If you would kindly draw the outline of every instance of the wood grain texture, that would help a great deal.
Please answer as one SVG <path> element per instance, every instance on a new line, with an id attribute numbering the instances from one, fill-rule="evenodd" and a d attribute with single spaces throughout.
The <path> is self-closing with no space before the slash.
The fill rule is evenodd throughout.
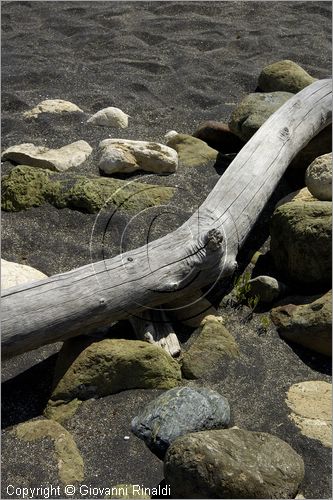
<path id="1" fill-rule="evenodd" d="M 98 262 L 30 284 L 9 288 L 2 293 L 2 356 L 10 356 L 83 333 L 87 333 L 146 308 L 166 303 L 233 273 L 235 266 L 237 253 L 292 159 L 310 140 L 331 122 L 331 80 L 319 80 L 309 86 L 289 100 L 269 118 L 238 154 L 204 202 L 188 221 L 175 231 L 142 247 L 107 260 Z"/>

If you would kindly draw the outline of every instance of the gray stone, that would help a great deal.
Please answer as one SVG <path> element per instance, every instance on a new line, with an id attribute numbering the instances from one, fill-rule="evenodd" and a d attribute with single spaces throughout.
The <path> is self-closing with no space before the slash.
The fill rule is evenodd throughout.
<path id="1" fill-rule="evenodd" d="M 230 408 L 227 400 L 217 392 L 204 388 L 198 388 L 182 387 L 169 390 L 147 405 L 138 416 L 135 417 L 132 422 L 132 432 L 140 438 L 144 440 L 147 445 L 159 458 L 163 458 L 170 444 L 178 437 L 193 432 L 208 429 L 227 427 L 230 421 Z"/>
<path id="2" fill-rule="evenodd" d="M 176 171 L 178 164 L 178 156 L 174 149 L 164 145 L 153 142 L 128 140 L 122 139 L 107 139 L 100 142 L 99 147 L 100 152 L 99 167 L 105 174 L 110 174 L 118 172 L 125 173 L 131 173 L 139 170 L 143 170 L 156 173 L 172 173 Z"/>
<path id="3" fill-rule="evenodd" d="M 330 291 L 318 299 L 306 304 L 297 305 L 292 303 L 274 308 L 271 312 L 271 316 L 272 320 L 277 327 L 279 334 L 284 338 L 308 348 L 314 351 L 328 356 L 332 356 L 332 292 Z"/>
<path id="4" fill-rule="evenodd" d="M 332 153 L 328 153 L 317 158 L 310 164 L 306 171 L 306 175 L 305 179 L 306 185 L 308 189 L 313 196 L 319 200 L 326 201 L 332 201 Z"/>
<path id="5" fill-rule="evenodd" d="M 232 429 L 207 431 L 191 434 L 178 438 L 169 448 L 165 458 L 164 467 L 166 483 L 170 485 L 173 498 L 294 498 L 304 475 L 304 464 L 302 459 L 287 443 L 276 437 L 267 433 L 248 431 L 234 428 Z"/>
<path id="6" fill-rule="evenodd" d="M 271 219 L 270 229 L 271 239 L 271 251 L 275 265 L 280 272 L 287 278 L 303 284 L 320 286 L 331 284 L 332 262 L 331 256 L 332 220 L 332 203 L 319 201 L 307 202 L 298 202 L 294 201 L 283 205 L 275 210 Z"/>
<path id="7" fill-rule="evenodd" d="M 293 95 L 292 93 L 284 92 L 273 92 L 271 93 L 252 93 L 245 97 L 235 109 L 232 114 L 229 124 L 230 130 L 244 141 L 248 141 L 254 134 L 272 114 L 290 99 Z"/>
<path id="8" fill-rule="evenodd" d="M 11 160 L 19 164 L 47 169 L 54 171 L 62 172 L 79 165 L 85 161 L 90 155 L 92 151 L 91 147 L 86 141 L 80 140 L 58 149 L 51 149 L 40 146 L 36 146 L 30 142 L 12 146 L 4 151 L 2 155 L 2 160 Z"/>
<path id="9" fill-rule="evenodd" d="M 264 68 L 259 76 L 258 85 L 260 89 L 267 92 L 278 91 L 284 91 L 293 93 L 297 93 L 315 81 L 316 79 L 312 77 L 300 66 L 294 62 L 289 60 L 282 60 L 269 65 Z"/>
<path id="10" fill-rule="evenodd" d="M 276 279 L 272 277 L 268 276 L 259 276 L 249 281 L 249 285 L 251 286 L 250 293 L 251 296 L 259 296 L 259 299 L 261 302 L 268 303 L 272 302 L 277 299 L 280 295 L 286 291 L 287 287 Z"/>

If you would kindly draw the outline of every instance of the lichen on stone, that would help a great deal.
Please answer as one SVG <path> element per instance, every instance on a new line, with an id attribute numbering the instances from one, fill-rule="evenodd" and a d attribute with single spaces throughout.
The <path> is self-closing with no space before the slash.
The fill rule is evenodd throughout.
<path id="1" fill-rule="evenodd" d="M 84 480 L 84 463 L 76 444 L 71 434 L 58 423 L 52 420 L 44 419 L 42 420 L 36 420 L 25 422 L 16 426 L 12 432 L 19 439 L 26 441 L 35 441 L 41 439 L 49 438 L 53 440 L 56 454 L 58 461 L 58 472 L 60 480 L 64 484 L 71 484 Z"/>

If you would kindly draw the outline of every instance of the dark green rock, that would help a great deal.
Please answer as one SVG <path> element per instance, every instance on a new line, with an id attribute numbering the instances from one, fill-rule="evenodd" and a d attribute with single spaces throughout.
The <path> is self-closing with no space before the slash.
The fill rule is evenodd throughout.
<path id="1" fill-rule="evenodd" d="M 168 140 L 167 145 L 177 151 L 179 160 L 179 167 L 194 167 L 207 166 L 211 161 L 215 162 L 219 152 L 209 147 L 207 143 L 199 139 L 189 135 L 183 134 L 178 134 Z"/>
<path id="2" fill-rule="evenodd" d="M 178 437 L 193 432 L 208 429 L 227 427 L 230 421 L 230 409 L 227 399 L 215 391 L 204 388 L 200 388 L 180 387 L 180 388 L 171 389 L 148 404 L 139 415 L 134 418 L 131 425 L 133 433 L 144 441 L 151 451 L 162 459 L 171 443 Z"/>
<path id="3" fill-rule="evenodd" d="M 260 74 L 258 82 L 260 89 L 266 92 L 281 91 L 297 93 L 315 81 L 317 80 L 312 77 L 300 66 L 294 62 L 289 60 L 283 60 L 271 64 L 265 67 Z"/>

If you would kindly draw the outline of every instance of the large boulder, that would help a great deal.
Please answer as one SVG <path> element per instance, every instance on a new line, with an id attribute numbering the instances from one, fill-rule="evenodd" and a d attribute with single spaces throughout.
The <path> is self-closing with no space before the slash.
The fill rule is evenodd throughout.
<path id="1" fill-rule="evenodd" d="M 306 187 L 290 193 L 281 199 L 279 201 L 276 205 L 275 208 L 277 208 L 282 205 L 289 202 L 307 202 L 318 201 L 310 192 Z"/>
<path id="2" fill-rule="evenodd" d="M 83 113 L 82 109 L 76 105 L 68 101 L 60 99 L 51 99 L 49 100 L 44 100 L 40 102 L 37 106 L 30 110 L 23 113 L 25 118 L 37 118 L 39 114 L 46 113 L 58 114 L 75 113 Z"/>
<path id="3" fill-rule="evenodd" d="M 286 402 L 291 411 L 289 417 L 300 430 L 302 434 L 311 438 L 320 441 L 325 447 L 332 447 L 332 384 L 321 380 L 307 381 L 294 384 L 289 388 L 287 395 Z"/>
<path id="4" fill-rule="evenodd" d="M 181 380 L 181 374 L 179 365 L 166 351 L 155 345 L 140 341 L 117 339 L 107 339 L 91 344 L 81 352 L 66 370 L 57 383 L 52 393 L 51 400 L 56 401 L 69 401 L 75 399 L 84 400 L 93 397 L 100 397 L 115 393 L 126 389 L 143 388 L 168 389 L 178 386 Z M 60 351 L 58 364 L 62 363 L 62 356 Z M 56 369 L 60 375 L 59 365 Z"/>
<path id="5" fill-rule="evenodd" d="M 227 124 L 215 121 L 206 121 L 199 126 L 197 130 L 193 133 L 193 137 L 195 137 L 205 142 L 212 148 L 216 150 L 225 154 L 232 153 L 238 153 L 245 143 L 237 137 L 234 133 L 231 132 L 229 127 Z"/>
<path id="6" fill-rule="evenodd" d="M 310 76 L 301 66 L 290 60 L 283 60 L 271 64 L 265 67 L 260 74 L 258 84 L 261 90 L 266 92 L 281 91 L 295 93 L 297 93 L 315 81 L 317 80 Z"/>
<path id="7" fill-rule="evenodd" d="M 310 303 L 298 305 L 293 304 L 289 304 L 272 309 L 271 314 L 272 320 L 277 327 L 279 334 L 284 338 L 296 343 L 304 346 L 316 352 L 330 356 L 332 355 L 332 293 L 330 290 L 328 293 Z"/>
<path id="8" fill-rule="evenodd" d="M 167 140 L 167 145 L 178 153 L 179 166 L 184 167 L 196 167 L 205 166 L 216 161 L 219 152 L 209 147 L 207 143 L 195 137 L 185 134 L 180 134 L 176 133 L 174 134 L 168 133 L 170 134 Z"/>
<path id="9" fill-rule="evenodd" d="M 100 142 L 99 147 L 99 155 L 100 153 L 99 166 L 100 170 L 107 174 L 120 173 L 131 173 L 140 170 L 162 174 L 175 172 L 178 165 L 178 156 L 174 149 L 159 143 L 144 141 L 140 141 L 120 139 L 107 139 Z"/>
<path id="10" fill-rule="evenodd" d="M 1 259 L 1 288 L 4 289 L 14 286 L 42 279 L 48 277 L 44 273 L 34 268 L 29 266 L 8 261 Z"/>
<path id="11" fill-rule="evenodd" d="M 270 229 L 271 239 L 271 252 L 277 269 L 288 278 L 302 284 L 320 286 L 329 284 L 331 280 L 332 264 L 331 260 L 332 214 L 332 203 L 319 201 L 306 203 L 296 202 L 286 203 L 275 210 L 271 219 Z"/>
<path id="12" fill-rule="evenodd" d="M 2 160 L 10 160 L 22 165 L 26 165 L 61 172 L 68 170 L 69 168 L 78 166 L 84 162 L 90 155 L 92 151 L 91 147 L 86 141 L 80 140 L 57 149 L 50 149 L 43 146 L 36 146 L 31 143 L 25 143 L 8 147 L 2 154 Z"/>
<path id="13" fill-rule="evenodd" d="M 225 358 L 233 358 L 239 355 L 238 345 L 234 338 L 225 327 L 222 322 L 221 318 L 209 315 L 202 322 L 200 327 L 192 335 L 192 341 L 188 349 L 184 351 L 182 359 L 182 371 L 184 376 L 189 379 L 194 379 L 202 377 L 206 374 L 218 363 Z"/>
<path id="14" fill-rule="evenodd" d="M 163 459 L 168 448 L 173 441 L 178 437 L 192 432 L 227 427 L 230 421 L 230 410 L 228 402 L 225 398 L 215 391 L 204 388 L 198 388 L 182 387 L 169 390 L 148 404 L 132 421 L 132 432 L 141 439 L 143 439 L 151 451 L 156 454 L 159 458 Z"/>
<path id="15" fill-rule="evenodd" d="M 291 98 L 294 94 L 287 92 L 274 92 L 270 93 L 254 93 L 250 94 L 243 99 L 234 110 L 229 121 L 229 126 L 231 131 L 244 141 L 248 141 L 270 116 Z"/>
<path id="16" fill-rule="evenodd" d="M 313 196 L 319 200 L 326 201 L 332 201 L 332 153 L 328 153 L 317 158 L 310 164 L 306 171 L 305 181 L 308 189 Z"/>
<path id="17" fill-rule="evenodd" d="M 131 184 L 124 180 L 93 176 L 87 177 L 82 175 L 67 173 L 65 177 L 47 170 L 42 170 L 27 166 L 19 166 L 12 169 L 9 174 L 2 178 L 2 208 L 6 211 L 19 211 L 49 203 L 58 208 L 66 207 L 90 213 L 96 213 L 108 204 L 113 204 L 121 210 L 132 212 L 138 212 L 148 207 L 154 206 L 165 203 L 173 196 L 174 192 L 173 188 L 136 182 Z"/>
<path id="18" fill-rule="evenodd" d="M 302 458 L 285 442 L 274 436 L 267 433 L 246 431 L 241 429 L 233 429 L 205 431 L 186 435 L 175 440 L 168 450 L 164 464 L 166 482 L 170 485 L 173 498 L 294 498 L 304 475 L 304 466 Z"/>

